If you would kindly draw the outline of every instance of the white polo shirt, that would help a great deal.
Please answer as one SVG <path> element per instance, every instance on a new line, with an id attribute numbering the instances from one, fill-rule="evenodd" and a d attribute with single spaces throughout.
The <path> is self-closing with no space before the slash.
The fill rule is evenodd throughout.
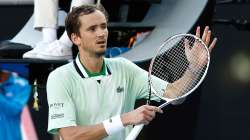
<path id="1" fill-rule="evenodd" d="M 80 61 L 78 56 L 74 61 L 58 68 L 49 74 L 47 85 L 47 94 L 49 109 L 49 116 L 48 131 L 51 133 L 57 133 L 59 128 L 80 125 L 92 125 L 97 124 L 113 116 L 127 112 L 134 110 L 135 100 L 148 97 L 148 73 L 131 62 L 123 58 L 104 58 L 106 75 L 97 76 L 93 77 L 89 77 Z M 106 137 L 105 140 L 123 140 L 133 126 L 125 127 L 125 130 L 111 136 Z M 159 84 L 163 87 L 166 87 L 166 82 L 159 80 Z"/>

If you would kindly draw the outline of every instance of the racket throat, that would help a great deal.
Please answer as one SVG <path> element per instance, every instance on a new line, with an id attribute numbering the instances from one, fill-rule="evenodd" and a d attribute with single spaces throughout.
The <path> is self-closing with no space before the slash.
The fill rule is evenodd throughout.
<path id="1" fill-rule="evenodd" d="M 146 104 L 149 105 L 151 104 L 151 99 L 152 89 L 150 88 L 152 88 L 150 84 L 150 81 L 149 83 L 149 91 L 148 98 Z"/>

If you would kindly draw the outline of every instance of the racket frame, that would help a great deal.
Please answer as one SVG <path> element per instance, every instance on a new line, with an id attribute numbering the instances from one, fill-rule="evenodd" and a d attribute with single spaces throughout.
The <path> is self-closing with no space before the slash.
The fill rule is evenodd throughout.
<path id="1" fill-rule="evenodd" d="M 177 34 L 166 39 L 158 49 L 156 54 L 152 59 L 150 63 L 149 69 L 148 72 L 148 81 L 149 95 L 147 103 L 148 105 L 150 102 L 150 101 L 152 93 L 156 95 L 158 97 L 166 102 L 160 105 L 159 107 L 162 108 L 166 106 L 174 101 L 187 97 L 190 94 L 196 89 L 197 89 L 200 84 L 201 84 L 205 77 L 207 73 L 209 67 L 210 61 L 210 54 L 206 44 L 199 38 L 192 34 L 187 34 L 183 33 L 185 34 Z M 181 36 L 185 37 L 188 36 L 192 37 L 194 38 L 203 44 L 204 48 L 206 49 L 208 62 L 207 63 L 206 69 L 205 69 L 204 73 L 197 84 L 190 90 L 185 94 L 176 98 L 172 99 L 167 98 L 159 95 L 157 93 L 154 89 L 152 85 L 152 75 L 151 77 L 152 69 L 153 65 L 155 60 L 157 56 L 157 55 L 165 45 L 168 41 Z M 126 138 L 126 140 L 135 140 L 136 138 L 139 134 L 142 129 L 143 129 L 144 125 L 145 124 L 141 124 L 134 126 L 134 128 L 132 130 Z M 170 47 L 169 49 L 171 49 Z"/>
<path id="2" fill-rule="evenodd" d="M 158 49 L 156 54 L 152 59 L 150 63 L 149 69 L 148 72 L 148 83 L 150 91 L 148 92 L 153 92 L 151 93 L 149 93 L 149 97 L 150 96 L 152 95 L 152 93 L 166 102 L 158 107 L 162 108 L 174 101 L 184 98 L 190 94 L 199 87 L 199 86 L 205 78 L 209 67 L 210 61 L 210 54 L 206 44 L 199 38 L 192 34 L 177 34 L 173 36 L 164 41 L 164 42 Z M 171 99 L 164 97 L 160 96 L 156 91 L 152 85 L 152 71 L 153 65 L 155 61 L 156 58 L 161 50 L 165 45 L 168 41 L 178 37 L 180 37 L 181 36 L 185 37 L 189 36 L 192 37 L 196 40 L 197 40 L 202 43 L 202 44 L 206 50 L 208 58 L 207 56 L 207 58 L 208 60 L 206 68 L 203 75 L 202 76 L 197 84 L 190 90 L 185 94 L 176 98 L 172 99 Z M 151 97 L 150 97 L 148 98 L 151 99 Z M 170 47 L 169 49 L 171 49 Z M 150 102 L 149 100 L 148 102 Z"/>

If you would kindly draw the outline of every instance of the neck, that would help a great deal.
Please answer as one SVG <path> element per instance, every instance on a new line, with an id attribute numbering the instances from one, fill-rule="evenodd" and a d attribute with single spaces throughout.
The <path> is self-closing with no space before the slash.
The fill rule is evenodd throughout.
<path id="1" fill-rule="evenodd" d="M 91 56 L 86 54 L 80 53 L 80 61 L 84 66 L 87 70 L 93 73 L 96 73 L 101 71 L 104 57 L 102 56 Z"/>

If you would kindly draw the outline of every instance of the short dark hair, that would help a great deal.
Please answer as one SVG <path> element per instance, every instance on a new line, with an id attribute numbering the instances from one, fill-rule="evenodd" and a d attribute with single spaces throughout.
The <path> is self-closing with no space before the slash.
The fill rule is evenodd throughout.
<path id="1" fill-rule="evenodd" d="M 101 11 L 105 16 L 107 21 L 108 21 L 108 14 L 103 6 L 101 5 L 86 4 L 78 7 L 73 7 L 72 10 L 67 16 L 65 20 L 65 27 L 67 34 L 71 40 L 71 34 L 74 33 L 79 36 L 80 36 L 80 32 L 79 30 L 81 26 L 81 21 L 80 23 L 79 17 L 83 15 L 87 15 L 92 13 L 96 11 L 97 10 Z"/>

